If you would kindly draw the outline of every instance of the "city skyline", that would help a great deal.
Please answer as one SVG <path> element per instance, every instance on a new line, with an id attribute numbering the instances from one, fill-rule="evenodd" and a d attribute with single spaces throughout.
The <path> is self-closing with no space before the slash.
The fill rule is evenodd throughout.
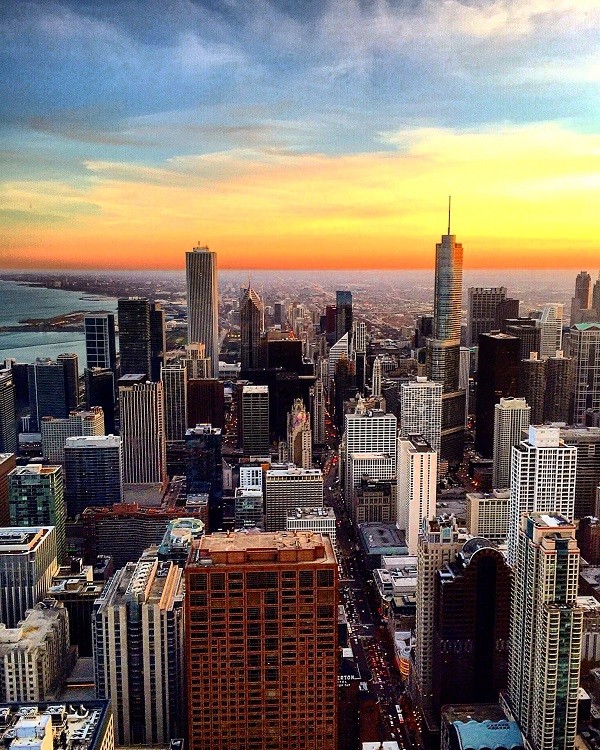
<path id="1" fill-rule="evenodd" d="M 240 2 L 96 3 L 64 1 L 60 3 L 6 3 L 0 30 L 2 57 L 0 89 L 11 106 L 0 122 L 3 164 L 0 263 L 4 268 L 182 268 L 181 250 L 193 246 L 195 236 L 218 252 L 220 268 L 424 268 L 433 266 L 433 240 L 444 227 L 447 194 L 454 195 L 453 226 L 465 247 L 465 268 L 557 268 L 594 266 L 599 137 L 597 119 L 599 0 L 447 2 L 442 4 L 340 1 L 291 4 L 278 1 L 245 4 Z"/>

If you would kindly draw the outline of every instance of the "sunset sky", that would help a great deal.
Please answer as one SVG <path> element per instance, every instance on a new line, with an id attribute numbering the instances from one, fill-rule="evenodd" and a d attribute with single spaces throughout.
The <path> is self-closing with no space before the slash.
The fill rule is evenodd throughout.
<path id="1" fill-rule="evenodd" d="M 465 267 L 597 268 L 600 263 L 600 0 L 147 0 L 47 2 L 3 0 L 0 18 L 0 268 L 183 268 L 184 252 L 200 242 L 217 251 L 221 268 L 431 268 L 435 243 L 446 230 L 447 195 L 453 194 L 452 231 L 464 245 Z"/>

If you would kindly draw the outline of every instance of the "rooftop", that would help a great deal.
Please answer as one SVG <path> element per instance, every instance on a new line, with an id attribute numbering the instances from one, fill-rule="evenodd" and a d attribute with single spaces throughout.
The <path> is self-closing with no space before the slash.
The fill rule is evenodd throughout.
<path id="1" fill-rule="evenodd" d="M 24 650 L 41 646 L 46 640 L 47 635 L 52 626 L 61 616 L 66 618 L 67 614 L 63 604 L 53 599 L 46 599 L 37 604 L 34 608 L 27 610 L 25 618 L 14 628 L 9 628 L 0 622 L 0 656 L 15 649 Z"/>
<path id="2" fill-rule="evenodd" d="M 288 512 L 288 518 L 305 519 L 330 519 L 334 521 L 336 520 L 334 509 L 330 507 L 298 507 Z"/>
<path id="3" fill-rule="evenodd" d="M 52 525 L 47 527 L 8 527 L 0 528 L 0 554 L 15 553 L 28 553 L 34 551 L 54 528 Z"/>
<path id="4" fill-rule="evenodd" d="M 368 554 L 402 554 L 400 550 L 407 550 L 404 533 L 399 530 L 394 523 L 387 524 L 376 522 L 359 524 L 359 533 L 362 543 Z"/>
<path id="5" fill-rule="evenodd" d="M 102 436 L 79 436 L 66 438 L 65 449 L 72 448 L 118 448 L 121 444 L 121 438 L 114 435 L 106 435 Z"/>
<path id="6" fill-rule="evenodd" d="M 255 563 L 260 566 L 266 563 L 296 563 L 300 562 L 313 563 L 336 563 L 336 557 L 329 537 L 316 532 L 306 531 L 286 531 L 251 534 L 240 532 L 219 532 L 205 536 L 194 544 L 193 563 L 200 565 L 223 564 L 242 564 Z"/>
<path id="7" fill-rule="evenodd" d="M 32 463 L 25 466 L 18 466 L 8 475 L 11 477 L 33 477 L 40 476 L 40 477 L 53 475 L 62 471 L 61 466 L 47 466 L 37 463 Z"/>

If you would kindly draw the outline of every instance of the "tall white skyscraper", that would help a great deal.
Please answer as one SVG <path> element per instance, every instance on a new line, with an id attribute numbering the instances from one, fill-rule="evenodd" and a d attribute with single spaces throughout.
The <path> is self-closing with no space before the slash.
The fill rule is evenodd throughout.
<path id="1" fill-rule="evenodd" d="M 525 400 L 520 398 L 501 398 L 499 403 L 495 405 L 494 422 L 493 471 L 493 488 L 506 488 L 510 486 L 510 471 L 512 447 L 518 445 L 522 439 L 522 432 L 529 430 L 531 409 Z"/>
<path id="2" fill-rule="evenodd" d="M 346 333 L 329 349 L 327 381 L 326 386 L 328 390 L 330 389 L 334 376 L 337 363 L 343 356 L 348 357 L 349 355 L 349 334 Z"/>
<path id="3" fill-rule="evenodd" d="M 161 381 L 163 386 L 165 422 L 165 437 L 167 443 L 184 440 L 187 427 L 187 380 L 188 370 L 185 363 L 170 364 L 161 368 Z"/>
<path id="4" fill-rule="evenodd" d="M 404 438 L 414 434 L 421 435 L 438 454 L 440 449 L 442 425 L 442 384 L 428 380 L 424 377 L 417 377 L 416 381 L 401 384 L 400 393 L 401 406 L 400 431 L 400 436 Z"/>
<path id="5" fill-rule="evenodd" d="M 188 314 L 188 344 L 204 343 L 206 348 L 206 355 L 211 358 L 213 377 L 218 378 L 219 374 L 219 353 L 218 304 L 218 285 L 216 252 L 210 251 L 208 247 L 195 247 L 192 251 L 186 253 L 186 271 Z"/>
<path id="6" fill-rule="evenodd" d="M 123 454 L 123 484 L 159 484 L 164 481 L 166 474 L 166 447 L 165 443 L 163 389 L 162 383 L 146 382 L 136 382 L 129 385 L 119 385 L 119 399 L 121 434 Z"/>
<path id="7" fill-rule="evenodd" d="M 372 396 L 377 397 L 381 397 L 382 375 L 382 363 L 380 358 L 377 356 L 373 364 L 372 375 Z"/>
<path id="8" fill-rule="evenodd" d="M 510 496 L 510 516 L 508 536 L 508 562 L 514 566 L 517 560 L 518 535 L 521 523 L 521 518 L 524 513 L 549 513 L 556 512 L 568 519 L 573 519 L 575 494 L 577 449 L 573 446 L 568 446 L 561 440 L 559 428 L 530 426 L 528 438 L 512 448 Z"/>
<path id="9" fill-rule="evenodd" d="M 570 329 L 570 344 L 571 354 L 575 361 L 575 387 L 574 424 L 585 424 L 585 413 L 587 409 L 600 410 L 600 323 L 582 323 L 574 326 Z M 600 289 L 600 281 L 597 283 Z"/>
<path id="10" fill-rule="evenodd" d="M 380 410 L 366 410 L 362 401 L 358 405 L 355 414 L 345 414 L 345 426 L 342 453 L 344 485 L 348 494 L 352 494 L 353 485 L 349 457 L 353 454 L 383 454 L 389 457 L 393 475 L 395 475 L 397 456 L 397 419 L 395 415 L 387 414 Z"/>
<path id="11" fill-rule="evenodd" d="M 418 541 L 423 519 L 434 519 L 436 511 L 437 454 L 421 435 L 412 435 L 407 438 L 400 438 L 398 446 L 397 515 L 397 525 L 406 532 L 406 540 L 410 556 L 418 554 Z"/>
<path id="12" fill-rule="evenodd" d="M 511 601 L 508 690 L 509 708 L 529 741 L 529 746 L 537 750 L 573 750 L 576 735 L 583 613 L 577 605 L 577 591 L 580 555 L 575 536 L 575 526 L 558 513 L 534 513 L 523 516 L 520 522 L 517 549 L 517 562 L 514 574 Z"/>
<path id="13" fill-rule="evenodd" d="M 553 357 L 558 350 L 562 350 L 563 304 L 548 303 L 543 306 L 541 321 L 541 334 L 540 353 L 542 358 Z"/>

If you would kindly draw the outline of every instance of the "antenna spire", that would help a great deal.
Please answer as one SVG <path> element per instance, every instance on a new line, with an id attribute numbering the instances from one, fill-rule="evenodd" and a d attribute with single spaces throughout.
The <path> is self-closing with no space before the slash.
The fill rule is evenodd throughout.
<path id="1" fill-rule="evenodd" d="M 451 224 L 451 196 L 449 196 L 448 205 L 448 229 L 447 233 L 449 237 L 450 234 Z"/>

